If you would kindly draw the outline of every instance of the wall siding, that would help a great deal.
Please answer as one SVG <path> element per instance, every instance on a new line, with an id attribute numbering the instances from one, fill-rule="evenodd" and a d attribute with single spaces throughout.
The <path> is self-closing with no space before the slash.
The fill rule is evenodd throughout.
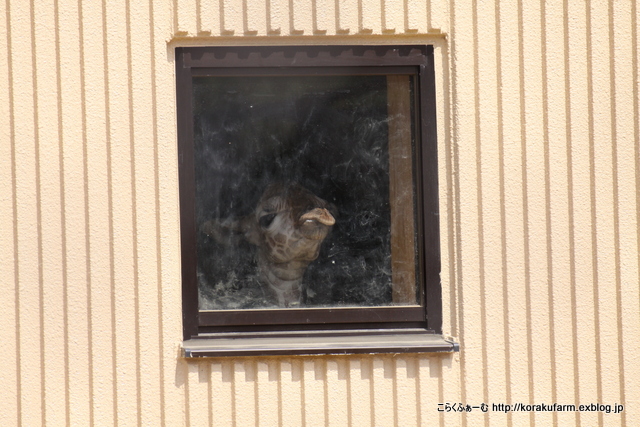
<path id="1" fill-rule="evenodd" d="M 447 0 L 178 0 L 150 1 L 5 0 L 0 7 L 0 275 L 2 294 L 0 340 L 5 350 L 0 379 L 0 424 L 4 426 L 65 425 L 407 426 L 416 425 L 640 425 L 640 99 L 638 7 L 634 0 L 477 1 Z M 179 230 L 173 48 L 186 45 L 431 43 L 436 46 L 444 331 L 461 342 L 461 353 L 449 355 L 382 355 L 219 359 L 187 361 L 179 357 L 181 325 Z M 624 404 L 624 413 L 581 412 L 438 412 L 439 402 L 475 405 L 497 403 Z"/>

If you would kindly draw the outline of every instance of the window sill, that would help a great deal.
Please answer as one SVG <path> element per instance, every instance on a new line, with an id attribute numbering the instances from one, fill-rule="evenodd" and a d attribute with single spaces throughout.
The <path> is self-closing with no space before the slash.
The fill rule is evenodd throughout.
<path id="1" fill-rule="evenodd" d="M 356 331 L 352 330 L 344 333 L 329 332 L 305 333 L 223 333 L 207 335 L 200 338 L 182 341 L 182 356 L 186 358 L 240 356 L 310 355 L 327 354 L 367 354 L 390 353 L 449 353 L 459 351 L 459 344 L 444 336 L 413 329 L 404 330 Z"/>

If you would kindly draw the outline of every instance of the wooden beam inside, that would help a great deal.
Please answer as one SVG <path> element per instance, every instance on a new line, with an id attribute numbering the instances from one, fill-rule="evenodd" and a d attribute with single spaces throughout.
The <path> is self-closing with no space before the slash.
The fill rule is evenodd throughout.
<path id="1" fill-rule="evenodd" d="M 392 286 L 392 296 L 394 304 L 416 304 L 416 269 L 414 203 L 413 166 L 412 154 L 410 76 L 406 75 L 388 75 L 387 80 L 389 131 L 389 164 L 390 186 L 391 226 Z"/>

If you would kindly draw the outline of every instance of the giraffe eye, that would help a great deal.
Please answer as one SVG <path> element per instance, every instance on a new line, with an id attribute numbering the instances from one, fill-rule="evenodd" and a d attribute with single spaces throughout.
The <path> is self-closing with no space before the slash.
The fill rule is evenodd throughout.
<path id="1" fill-rule="evenodd" d="M 263 228 L 267 228 L 271 225 L 277 214 L 275 213 L 270 213 L 272 214 L 267 214 L 260 217 L 259 220 L 259 225 Z"/>

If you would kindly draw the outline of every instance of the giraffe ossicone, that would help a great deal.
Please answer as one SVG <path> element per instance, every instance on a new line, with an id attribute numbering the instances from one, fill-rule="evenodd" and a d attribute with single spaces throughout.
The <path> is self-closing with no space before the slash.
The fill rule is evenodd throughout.
<path id="1" fill-rule="evenodd" d="M 258 276 L 266 297 L 272 303 L 282 307 L 296 307 L 301 305 L 303 287 L 302 278 L 309 264 L 318 258 L 321 245 L 335 223 L 336 208 L 297 183 L 274 183 L 267 187 L 261 197 L 253 213 L 240 219 L 214 219 L 203 224 L 201 230 L 223 245 L 237 244 L 242 238 L 257 247 Z"/>

